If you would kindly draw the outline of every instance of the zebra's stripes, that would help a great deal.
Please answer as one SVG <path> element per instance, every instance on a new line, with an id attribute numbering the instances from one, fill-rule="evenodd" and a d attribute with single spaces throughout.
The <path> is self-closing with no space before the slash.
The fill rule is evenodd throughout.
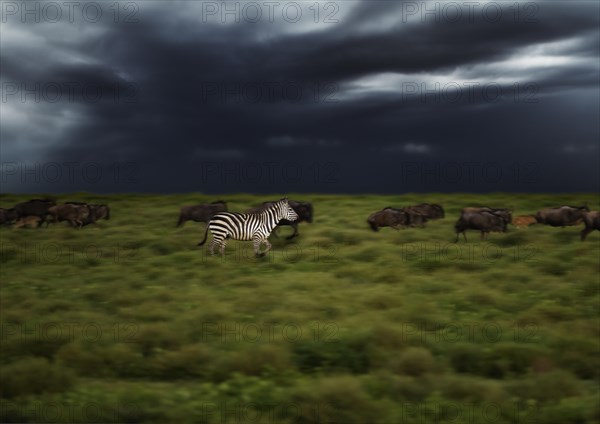
<path id="1" fill-rule="evenodd" d="M 294 210 L 289 206 L 287 198 L 283 198 L 271 206 L 263 211 L 255 214 L 222 212 L 213 216 L 207 226 L 203 240 L 197 246 L 201 246 L 206 242 L 209 230 L 214 237 L 209 246 L 210 255 L 214 254 L 214 248 L 218 246 L 221 254 L 223 256 L 226 243 L 226 239 L 230 238 L 236 240 L 253 241 L 254 250 L 255 256 L 262 256 L 268 252 L 271 248 L 268 238 L 272 231 L 277 225 L 280 220 L 285 219 L 291 221 L 297 220 L 298 216 Z M 260 252 L 260 247 L 263 242 L 266 246 L 266 250 Z"/>

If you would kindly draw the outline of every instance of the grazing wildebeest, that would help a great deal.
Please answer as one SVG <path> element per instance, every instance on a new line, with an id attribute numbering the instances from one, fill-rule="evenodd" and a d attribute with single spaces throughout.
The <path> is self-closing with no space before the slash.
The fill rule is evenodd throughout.
<path id="1" fill-rule="evenodd" d="M 534 215 L 522 215 L 513 218 L 512 223 L 515 227 L 520 228 L 524 228 L 533 225 L 537 223 L 537 221 Z"/>
<path id="2" fill-rule="evenodd" d="M 591 211 L 584 214 L 583 220 L 585 227 L 581 233 L 581 241 L 584 241 L 589 233 L 590 233 L 594 230 L 600 230 L 600 211 Z"/>
<path id="3" fill-rule="evenodd" d="M 37 228 L 40 226 L 42 221 L 40 217 L 36 216 L 27 216 L 25 217 L 20 218 L 14 223 L 14 228 L 25 228 L 23 227 Z"/>
<path id="4" fill-rule="evenodd" d="M 271 248 L 268 238 L 272 231 L 281 220 L 296 221 L 298 216 L 288 203 L 288 198 L 283 198 L 268 208 L 259 213 L 254 214 L 221 212 L 213 216 L 206 228 L 204 238 L 197 246 L 202 246 L 207 240 L 208 231 L 210 230 L 213 236 L 209 249 L 211 255 L 214 254 L 214 248 L 219 246 L 221 255 L 224 255 L 224 251 L 226 243 L 226 239 L 231 238 L 235 240 L 243 240 L 247 241 L 252 240 L 254 249 L 255 256 L 264 256 Z M 262 252 L 260 250 L 261 243 L 266 245 L 266 250 Z"/>
<path id="5" fill-rule="evenodd" d="M 74 204 L 61 204 L 50 207 L 48 211 L 50 216 L 52 217 L 53 222 L 57 222 L 68 221 L 71 226 L 81 228 L 84 224 L 96 222 L 94 221 L 92 210 L 88 204 Z"/>
<path id="6" fill-rule="evenodd" d="M 6 208 L 0 208 L 0 224 L 7 225 L 11 224 L 12 223 L 16 220 L 18 219 L 17 211 L 13 208 L 4 209 Z"/>
<path id="7" fill-rule="evenodd" d="M 456 235 L 455 243 L 458 242 L 459 234 L 462 233 L 466 243 L 467 240 L 466 235 L 466 230 L 470 229 L 479 230 L 481 233 L 481 239 L 483 240 L 486 234 L 493 231 L 498 232 L 506 232 L 507 222 L 502 216 L 486 211 L 479 212 L 464 212 L 455 225 Z"/>
<path id="8" fill-rule="evenodd" d="M 561 206 L 559 207 L 542 209 L 537 212 L 536 217 L 537 222 L 543 224 L 555 227 L 561 227 L 577 225 L 581 223 L 585 214 L 590 211 L 587 206 L 574 207 L 572 206 Z"/>
<path id="9" fill-rule="evenodd" d="M 368 217 L 367 221 L 373 231 L 379 231 L 379 227 L 391 227 L 398 230 L 403 226 L 407 226 L 409 222 L 409 216 L 405 211 L 395 208 L 387 207 L 382 210 L 373 213 Z"/>
<path id="10" fill-rule="evenodd" d="M 52 199 L 47 198 L 43 199 L 34 199 L 24 202 L 17 204 L 14 208 L 17 213 L 17 217 L 19 218 L 27 216 L 37 216 L 41 218 L 42 222 L 46 219 L 49 214 L 49 208 L 56 205 L 56 202 Z"/>
<path id="11" fill-rule="evenodd" d="M 287 202 L 291 208 L 295 211 L 298 216 L 298 219 L 294 221 L 290 221 L 286 219 L 282 219 L 277 226 L 274 233 L 276 235 L 277 228 L 281 226 L 291 226 L 293 229 L 293 233 L 285 239 L 289 240 L 299 235 L 298 224 L 302 222 L 312 223 L 313 219 L 313 206 L 311 202 L 305 202 L 290 200 Z M 261 205 L 249 209 L 246 213 L 259 213 L 272 206 L 277 201 L 266 201 Z"/>
<path id="12" fill-rule="evenodd" d="M 227 212 L 228 208 L 226 202 L 220 200 L 207 204 L 202 204 L 187 206 L 181 208 L 177 227 L 182 226 L 186 221 L 191 220 L 197 222 L 203 222 L 208 223 L 211 218 L 216 214 L 220 212 Z"/>

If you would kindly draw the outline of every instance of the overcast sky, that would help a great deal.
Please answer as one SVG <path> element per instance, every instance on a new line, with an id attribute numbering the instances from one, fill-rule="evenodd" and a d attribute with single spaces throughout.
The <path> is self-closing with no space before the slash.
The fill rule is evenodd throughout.
<path id="1" fill-rule="evenodd" d="M 1 2 L 0 44 L 2 97 L 0 115 L 1 192 L 127 192 L 282 193 L 315 192 L 364 193 L 533 191 L 599 191 L 600 137 L 600 7 L 597 1 L 494 2 L 302 1 L 215 2 L 197 1 L 164 2 L 151 0 L 114 3 Z"/>

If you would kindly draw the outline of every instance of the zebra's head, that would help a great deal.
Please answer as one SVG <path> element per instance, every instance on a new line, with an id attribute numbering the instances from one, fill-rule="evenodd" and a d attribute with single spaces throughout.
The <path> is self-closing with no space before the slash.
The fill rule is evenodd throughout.
<path id="1" fill-rule="evenodd" d="M 298 215 L 291 206 L 289 206 L 287 197 L 286 197 L 277 202 L 277 207 L 279 215 L 278 217 L 281 221 L 281 219 L 285 219 L 291 221 L 295 221 L 299 218 Z"/>

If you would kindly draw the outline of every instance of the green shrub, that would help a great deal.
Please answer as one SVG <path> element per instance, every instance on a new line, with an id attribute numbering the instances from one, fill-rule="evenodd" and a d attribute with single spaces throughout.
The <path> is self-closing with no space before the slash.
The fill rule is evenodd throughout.
<path id="1" fill-rule="evenodd" d="M 435 370 L 435 361 L 430 351 L 421 347 L 410 347 L 400 353 L 397 358 L 394 359 L 390 365 L 391 370 L 397 373 L 413 376 L 420 376 L 424 374 Z"/>
<path id="2" fill-rule="evenodd" d="M 369 354 L 369 339 L 367 336 L 355 335 L 347 337 L 340 337 L 334 341 L 300 341 L 294 344 L 294 361 L 299 370 L 306 372 L 331 371 L 345 371 L 353 373 L 364 373 L 368 371 L 370 365 Z"/>
<path id="3" fill-rule="evenodd" d="M 543 402 L 555 402 L 564 398 L 580 395 L 582 392 L 582 384 L 570 373 L 563 370 L 556 370 L 545 373 L 538 374 L 526 379 L 522 379 L 511 382 L 507 384 L 507 389 L 516 396 L 522 399 L 534 399 Z"/>
<path id="4" fill-rule="evenodd" d="M 358 424 L 385 422 L 385 418 L 378 406 L 367 394 L 356 379 L 348 376 L 323 378 L 312 384 L 301 388 L 292 395 L 292 402 L 296 405 L 300 415 L 297 422 L 339 423 Z"/>
<path id="5" fill-rule="evenodd" d="M 251 344 L 237 351 L 233 352 L 229 352 L 221 357 L 216 363 L 212 372 L 213 378 L 218 381 L 226 379 L 236 373 L 251 376 L 257 376 L 269 372 L 282 372 L 291 368 L 291 361 L 289 351 L 282 346 L 274 345 Z"/>
<path id="6" fill-rule="evenodd" d="M 19 396 L 23 396 L 44 393 L 50 393 L 66 391 L 75 383 L 75 376 L 71 371 L 59 365 L 51 363 L 46 358 L 34 357 L 26 357 L 17 361 L 4 365 L 0 371 L 0 397 L 9 399 Z"/>

